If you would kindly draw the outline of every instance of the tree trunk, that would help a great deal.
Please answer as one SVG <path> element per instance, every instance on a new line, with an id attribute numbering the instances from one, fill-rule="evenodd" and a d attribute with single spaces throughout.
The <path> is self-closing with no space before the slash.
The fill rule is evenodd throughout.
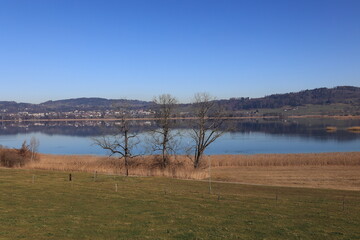
<path id="1" fill-rule="evenodd" d="M 168 160 L 167 145 L 168 140 L 167 137 L 167 132 L 166 130 L 163 137 L 162 156 L 162 164 L 164 168 L 168 165 Z"/>
<path id="2" fill-rule="evenodd" d="M 200 149 L 198 147 L 195 152 L 194 161 L 194 167 L 195 169 L 199 167 L 200 160 L 202 156 L 202 153 Z"/>
<path id="3" fill-rule="evenodd" d="M 126 171 L 125 175 L 128 176 L 129 173 L 128 168 L 128 158 L 129 154 L 128 145 L 128 130 L 126 130 L 125 129 L 124 134 L 125 141 L 124 146 L 125 144 L 124 148 L 124 152 L 125 154 L 124 159 L 125 171 Z"/>

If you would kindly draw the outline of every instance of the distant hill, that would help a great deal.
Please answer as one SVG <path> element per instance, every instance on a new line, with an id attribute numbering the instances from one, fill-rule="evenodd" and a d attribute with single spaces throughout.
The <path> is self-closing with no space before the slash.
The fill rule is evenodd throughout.
<path id="1" fill-rule="evenodd" d="M 359 108 L 360 104 L 360 88 L 351 86 L 341 86 L 333 88 L 320 88 L 282 94 L 276 94 L 267 96 L 260 98 L 246 98 L 242 97 L 215 101 L 226 111 L 232 113 L 239 111 L 251 109 L 276 109 L 288 106 L 293 107 L 302 106 L 310 104 L 317 105 L 345 104 Z M 130 109 L 137 110 L 142 109 L 146 110 L 153 106 L 153 102 L 146 101 L 119 99 L 91 98 L 77 98 L 72 99 L 49 101 L 40 104 L 18 103 L 11 101 L 0 101 L 0 112 L 12 113 L 27 112 L 33 113 L 50 112 L 66 112 L 78 110 L 79 111 L 98 111 L 112 110 L 118 106 L 125 106 Z M 178 112 L 189 112 L 191 104 L 179 104 Z"/>
<path id="2" fill-rule="evenodd" d="M 341 103 L 353 105 L 360 105 L 360 88 L 351 86 L 340 86 L 333 88 L 319 88 L 311 90 L 306 90 L 298 92 L 294 92 L 282 94 L 276 94 L 259 98 L 232 98 L 228 100 L 218 100 L 219 104 L 229 111 L 248 109 L 254 109 L 271 108 L 269 109 L 280 108 L 285 106 L 289 106 L 293 107 L 307 105 L 305 104 L 324 105 L 337 103 Z"/>
<path id="3" fill-rule="evenodd" d="M 141 101 L 137 100 L 115 99 L 93 98 L 76 98 L 74 99 L 70 99 L 53 101 L 49 101 L 39 104 L 19 103 L 12 101 L 0 101 L 0 112 L 14 113 L 23 112 L 29 112 L 33 113 L 38 112 L 48 112 L 52 111 L 57 112 L 65 112 L 78 110 L 79 111 L 108 110 L 116 108 L 118 106 L 125 106 L 130 109 L 140 109 L 147 108 L 151 106 L 152 102 Z"/>
<path id="4" fill-rule="evenodd" d="M 49 111 L 53 110 L 59 111 L 59 110 L 63 111 L 86 110 L 102 110 L 113 109 L 119 106 L 125 106 L 132 109 L 146 108 L 152 104 L 151 102 L 142 101 L 136 100 L 116 99 L 94 98 L 77 98 L 73 99 L 70 99 L 53 101 L 49 101 L 39 104 L 40 107 Z"/>
<path id="5" fill-rule="evenodd" d="M 33 109 L 37 107 L 37 105 L 36 104 L 22 103 L 18 103 L 14 101 L 0 101 L 0 112 L 2 112 L 6 110 L 6 112 L 19 112 L 24 111 L 27 109 Z"/>

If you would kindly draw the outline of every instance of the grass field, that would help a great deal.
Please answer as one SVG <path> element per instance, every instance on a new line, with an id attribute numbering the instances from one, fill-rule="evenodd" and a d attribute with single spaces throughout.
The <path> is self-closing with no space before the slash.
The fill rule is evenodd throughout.
<path id="1" fill-rule="evenodd" d="M 360 239 L 360 191 L 347 191 L 257 186 L 223 183 L 212 183 L 212 194 L 209 194 L 208 183 L 204 182 L 156 177 L 126 177 L 106 175 L 98 175 L 95 182 L 94 174 L 72 172 L 72 182 L 68 180 L 69 172 L 62 172 L 38 170 L 10 169 L 0 168 L 0 239 L 204 239 Z"/>

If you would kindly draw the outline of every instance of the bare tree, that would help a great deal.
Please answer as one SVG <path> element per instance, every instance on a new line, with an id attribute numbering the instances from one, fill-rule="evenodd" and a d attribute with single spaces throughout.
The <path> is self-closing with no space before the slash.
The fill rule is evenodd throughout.
<path id="1" fill-rule="evenodd" d="M 31 156 L 31 152 L 29 146 L 26 141 L 25 139 L 24 142 L 23 142 L 21 147 L 18 151 L 20 156 L 22 157 L 24 161 L 28 161 L 29 160 Z"/>
<path id="2" fill-rule="evenodd" d="M 175 119 L 172 119 L 177 102 L 176 98 L 175 98 L 169 94 L 163 94 L 154 98 L 155 108 L 155 116 L 157 125 L 157 129 L 154 130 L 151 135 L 152 150 L 156 152 L 159 151 L 161 152 L 161 162 L 163 167 L 166 167 L 169 163 L 169 158 L 170 152 L 175 152 L 176 141 L 175 140 L 175 136 L 172 132 L 172 129 L 175 123 Z"/>
<path id="3" fill-rule="evenodd" d="M 197 93 L 194 97 L 193 106 L 194 110 L 194 123 L 190 135 L 194 142 L 194 146 L 191 147 L 194 152 L 193 159 L 194 168 L 198 168 L 206 148 L 225 132 L 220 128 L 223 124 L 224 120 L 223 116 L 218 106 L 215 101 L 215 98 L 206 93 Z"/>
<path id="4" fill-rule="evenodd" d="M 129 116 L 126 109 L 119 110 L 120 114 L 120 120 L 117 124 L 117 131 L 113 135 L 109 136 L 104 136 L 100 138 L 95 138 L 94 140 L 95 144 L 106 150 L 110 151 L 110 156 L 115 155 L 119 155 L 120 159 L 124 158 L 125 174 L 127 177 L 129 174 L 129 163 L 131 158 L 136 157 L 132 153 L 133 147 L 138 143 L 137 138 L 137 134 L 133 133 L 130 133 L 130 125 Z"/>
<path id="5" fill-rule="evenodd" d="M 33 136 L 30 141 L 29 148 L 29 149 L 31 153 L 31 161 L 35 160 L 37 158 L 37 154 L 39 145 L 39 140 L 37 139 Z"/>

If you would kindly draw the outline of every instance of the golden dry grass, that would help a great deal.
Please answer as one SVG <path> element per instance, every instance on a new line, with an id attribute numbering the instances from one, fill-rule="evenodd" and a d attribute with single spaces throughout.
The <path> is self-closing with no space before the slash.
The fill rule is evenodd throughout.
<path id="1" fill-rule="evenodd" d="M 256 166 L 242 167 L 223 167 L 213 168 L 211 176 L 213 180 L 231 182 L 239 182 L 249 184 L 255 184 L 277 186 L 306 187 L 311 188 L 326 188 L 331 189 L 354 190 L 360 191 L 360 166 L 330 166 L 332 165 L 324 166 L 309 166 L 276 166 L 260 167 Z"/>
<path id="2" fill-rule="evenodd" d="M 62 155 L 40 154 L 40 161 L 32 162 L 26 165 L 25 168 L 30 169 L 55 170 L 64 171 L 98 172 L 100 173 L 117 174 L 121 175 L 125 173 L 124 160 L 113 157 L 109 157 L 89 155 Z M 142 156 L 131 159 L 129 169 L 129 174 L 139 176 L 162 176 L 187 179 L 202 179 L 207 177 L 207 172 L 202 170 L 203 168 L 195 170 L 190 159 L 182 156 L 173 156 L 171 159 L 171 163 L 166 169 L 162 168 L 158 156 Z"/>
<path id="3" fill-rule="evenodd" d="M 232 182 L 238 182 L 250 184 L 255 184 L 279 186 L 322 188 L 354 190 L 360 190 L 360 152 L 347 152 L 343 153 L 321 153 L 299 154 L 267 154 L 245 155 L 215 155 L 210 157 L 212 165 L 212 171 L 211 176 L 213 180 Z"/>
<path id="4" fill-rule="evenodd" d="M 337 127 L 329 126 L 327 128 L 326 126 L 326 131 L 330 132 L 334 132 L 337 131 Z"/>
<path id="5" fill-rule="evenodd" d="M 235 166 L 327 166 L 331 165 L 352 166 L 360 166 L 360 152 L 338 152 L 334 153 L 312 153 L 290 154 L 266 154 L 244 155 L 212 155 L 207 158 L 211 158 L 211 162 L 213 167 Z"/>
<path id="6" fill-rule="evenodd" d="M 211 157 L 212 173 L 212 179 L 221 181 L 234 182 L 240 182 L 250 184 L 255 184 L 281 186 L 342 189 L 353 190 L 360 190 L 360 152 L 345 152 L 343 153 L 317 153 L 295 154 L 267 154 L 245 155 L 219 155 Z"/>
<path id="7" fill-rule="evenodd" d="M 348 131 L 353 132 L 360 133 L 360 126 L 356 126 L 348 128 L 347 129 Z"/>
<path id="8" fill-rule="evenodd" d="M 322 153 L 300 154 L 267 154 L 245 155 L 213 155 L 204 157 L 202 166 L 197 171 L 193 169 L 192 161 L 187 156 L 172 156 L 170 165 L 166 168 L 162 168 L 158 157 L 154 156 L 143 156 L 132 159 L 129 169 L 129 174 L 139 176 L 161 176 L 186 179 L 207 179 L 209 176 L 209 164 L 211 161 L 211 175 L 213 180 L 258 184 L 282 186 L 297 186 L 306 187 L 360 190 L 360 152 L 349 152 L 347 153 Z M 28 164 L 23 168 L 32 169 L 55 170 L 73 172 L 73 171 L 92 172 L 123 175 L 125 171 L 124 170 L 123 160 L 113 157 L 108 157 L 88 155 L 62 155 L 40 154 L 40 160 Z"/>

